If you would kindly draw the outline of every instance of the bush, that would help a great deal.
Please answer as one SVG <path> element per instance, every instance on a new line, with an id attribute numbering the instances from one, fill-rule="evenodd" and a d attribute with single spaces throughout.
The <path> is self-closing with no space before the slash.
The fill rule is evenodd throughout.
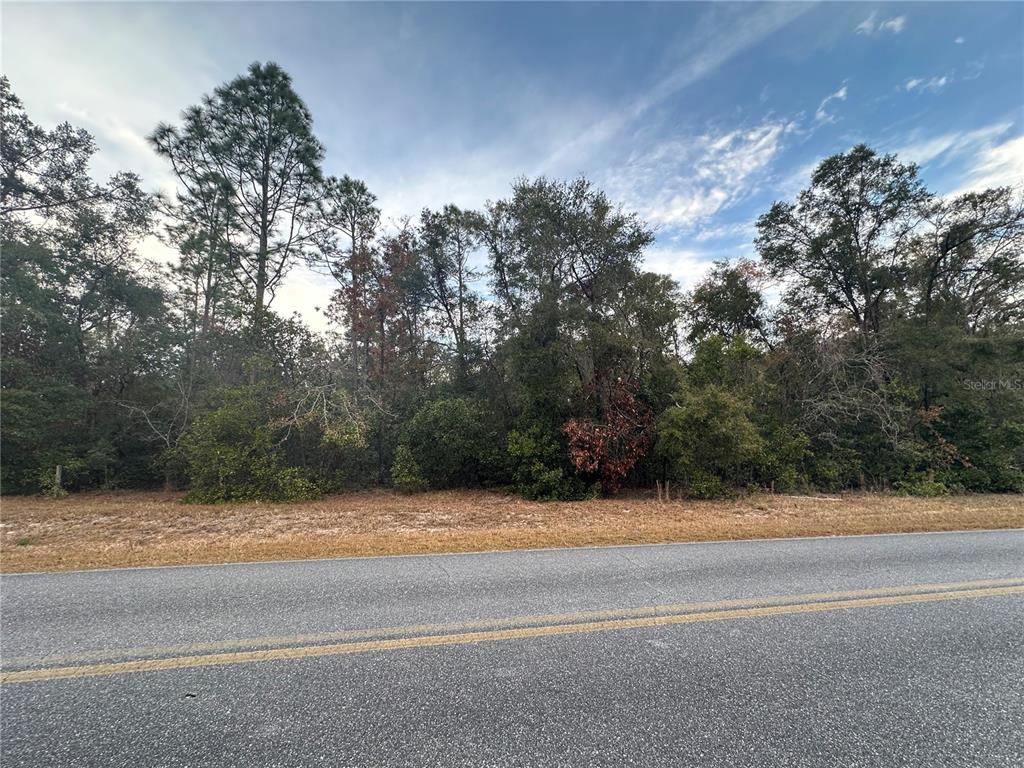
<path id="1" fill-rule="evenodd" d="M 947 495 L 949 490 L 944 483 L 931 479 L 924 475 L 917 475 L 906 479 L 900 480 L 895 483 L 896 492 L 902 495 L 925 497 L 935 497 Z"/>
<path id="2" fill-rule="evenodd" d="M 572 418 L 563 425 L 562 430 L 568 442 L 568 458 L 578 472 L 599 477 L 603 489 L 607 494 L 616 492 L 625 478 L 651 446 L 654 416 L 649 406 L 636 396 L 637 387 L 619 379 L 606 388 L 589 387 L 588 399 L 605 402 L 603 407 L 592 409 L 601 413 L 599 418 Z M 602 389 L 606 397 L 600 397 Z"/>
<path id="3" fill-rule="evenodd" d="M 745 484 L 758 464 L 763 462 L 764 442 L 749 417 L 749 406 L 733 394 L 715 386 L 707 386 L 697 391 L 684 390 L 677 394 L 677 404 L 664 412 L 658 422 L 657 452 L 666 462 L 672 475 L 687 484 L 693 494 L 695 481 L 706 490 L 712 489 L 708 477 L 718 478 L 725 485 Z"/>
<path id="4" fill-rule="evenodd" d="M 87 425 L 88 397 L 84 391 L 71 386 L 59 385 L 32 390 L 4 387 L 0 431 L 0 488 L 3 494 L 24 493 L 54 494 L 56 464 L 66 466 L 62 485 L 66 489 L 75 490 L 85 468 L 81 458 L 88 448 L 89 429 Z"/>
<path id="5" fill-rule="evenodd" d="M 845 488 L 860 487 L 864 469 L 860 456 L 853 448 L 830 446 L 818 443 L 811 446 L 810 469 L 810 478 L 813 486 L 825 492 L 837 492 Z"/>
<path id="6" fill-rule="evenodd" d="M 971 457 L 971 466 L 954 466 L 937 473 L 937 478 L 948 486 L 961 486 L 965 491 L 980 492 L 1000 492 L 1019 493 L 1024 492 L 1024 472 L 1012 465 L 996 452 L 981 452 Z"/>
<path id="7" fill-rule="evenodd" d="M 412 459 L 421 470 L 423 478 L 431 487 L 444 488 L 476 485 L 490 478 L 497 462 L 495 433 L 489 426 L 486 414 L 478 405 L 468 400 L 456 398 L 437 400 L 426 404 L 413 416 L 406 428 L 403 442 L 408 448 Z"/>
<path id="8" fill-rule="evenodd" d="M 423 477 L 419 466 L 415 460 L 411 451 L 408 446 L 403 444 L 397 448 L 391 470 L 391 479 L 395 488 L 404 493 L 411 493 L 423 490 L 427 487 L 427 482 Z"/>
<path id="9" fill-rule="evenodd" d="M 287 466 L 284 461 L 282 448 L 271 425 L 267 404 L 273 399 L 260 390 L 238 389 L 221 392 L 222 404 L 215 410 L 198 419 L 181 439 L 176 450 L 184 466 L 191 487 L 184 500 L 191 503 L 262 500 L 273 501 L 297 501 L 319 496 L 319 489 L 304 469 Z"/>
<path id="10" fill-rule="evenodd" d="M 717 476 L 701 470 L 696 470 L 690 480 L 688 491 L 691 497 L 699 499 L 715 499 L 732 497 L 736 495 L 736 490 L 724 482 Z"/>
<path id="11" fill-rule="evenodd" d="M 564 466 L 563 452 L 557 443 L 536 427 L 525 431 L 513 431 L 507 436 L 506 451 L 510 474 L 515 492 L 527 499 L 548 501 L 559 500 L 576 500 L 595 497 L 599 491 L 599 485 L 586 483 Z"/>
<path id="12" fill-rule="evenodd" d="M 807 484 L 807 478 L 803 468 L 807 459 L 813 456 L 809 449 L 810 441 L 805 433 L 785 427 L 780 427 L 770 433 L 765 445 L 760 468 L 765 484 L 772 484 L 777 490 L 790 491 Z"/>
<path id="13" fill-rule="evenodd" d="M 55 499 L 67 497 L 68 493 L 62 482 L 61 484 L 57 484 L 55 469 L 46 468 L 40 471 L 38 483 L 41 490 L 42 495 Z"/>
<path id="14" fill-rule="evenodd" d="M 995 467 L 990 470 L 991 479 L 987 489 L 989 492 L 1012 493 L 1024 493 L 1024 472 L 1018 469 L 1011 467 Z"/>

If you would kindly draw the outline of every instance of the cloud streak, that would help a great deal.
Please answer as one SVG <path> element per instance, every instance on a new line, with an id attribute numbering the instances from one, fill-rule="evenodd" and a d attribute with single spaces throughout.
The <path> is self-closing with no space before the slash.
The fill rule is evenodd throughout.
<path id="1" fill-rule="evenodd" d="M 909 92 L 917 91 L 921 92 L 925 91 L 935 93 L 943 89 L 952 79 L 945 75 L 940 77 L 934 77 L 926 79 L 922 78 L 913 78 L 907 81 L 904 88 Z"/>
<path id="2" fill-rule="evenodd" d="M 1005 135 L 1014 125 L 1010 122 L 1000 122 L 969 131 L 953 131 L 904 144 L 896 149 L 896 153 L 902 160 L 924 165 L 937 161 L 944 163 L 960 158 L 976 155 L 984 148 L 993 146 L 996 140 Z"/>
<path id="3" fill-rule="evenodd" d="M 872 36 L 885 33 L 898 34 L 902 32 L 906 26 L 906 17 L 901 15 L 882 20 L 878 20 L 878 16 L 877 12 L 873 12 L 855 28 L 855 32 L 860 35 L 868 36 Z"/>
<path id="4" fill-rule="evenodd" d="M 821 101 L 815 113 L 815 120 L 817 124 L 833 123 L 836 119 L 833 114 L 829 113 L 827 109 L 830 103 L 846 101 L 848 93 L 847 85 L 844 83 L 841 87 Z"/>
<path id="5" fill-rule="evenodd" d="M 1011 186 L 1019 189 L 1024 188 L 1024 134 L 996 144 L 982 147 L 975 155 L 968 178 L 953 194 L 960 194 L 972 191 L 978 191 L 990 188 Z"/>
<path id="6" fill-rule="evenodd" d="M 676 55 L 677 63 L 669 67 L 670 71 L 628 104 L 598 121 L 579 135 L 555 149 L 548 157 L 540 171 L 559 166 L 574 158 L 585 157 L 595 149 L 613 139 L 655 107 L 689 86 L 709 76 L 734 57 L 759 43 L 809 10 L 810 6 L 805 4 L 773 4 L 754 12 L 729 17 L 725 23 L 717 16 L 706 17 Z"/>
<path id="7" fill-rule="evenodd" d="M 764 176 L 782 148 L 784 137 L 797 129 L 794 122 L 780 120 L 767 120 L 753 127 L 722 132 L 709 132 L 694 138 L 683 138 L 664 141 L 642 152 L 634 152 L 621 169 L 608 178 L 608 185 L 615 195 L 653 224 L 678 230 L 692 230 L 708 222 L 711 217 L 755 192 Z"/>

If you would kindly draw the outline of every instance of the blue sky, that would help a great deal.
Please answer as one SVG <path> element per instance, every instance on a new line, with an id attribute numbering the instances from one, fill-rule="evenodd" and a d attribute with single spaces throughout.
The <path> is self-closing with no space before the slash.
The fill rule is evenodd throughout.
<path id="1" fill-rule="evenodd" d="M 110 4 L 5 4 L 2 8 L 2 67 L 35 120 L 47 126 L 66 119 L 95 133 L 102 151 L 93 168 L 99 177 L 122 168 L 137 170 L 154 189 L 172 184 L 167 168 L 146 146 L 144 135 L 253 62 L 273 60 L 285 66 L 313 113 L 317 132 L 327 147 L 326 171 L 362 177 L 379 197 L 386 216 L 393 219 L 450 201 L 470 208 L 504 195 L 517 175 L 589 176 L 617 201 L 648 219 L 658 230 L 647 264 L 690 286 L 714 259 L 750 255 L 754 220 L 776 199 L 792 197 L 818 159 L 862 141 L 919 163 L 928 186 L 943 194 L 981 186 L 1024 182 L 1024 3 L 577 4 L 348 4 L 334 3 Z M 331 285 L 300 268 L 290 276 L 275 305 L 281 311 L 299 310 L 317 328 L 324 324 L 309 307 L 325 303 Z M 157 244 L 148 243 L 146 253 L 166 258 Z"/>

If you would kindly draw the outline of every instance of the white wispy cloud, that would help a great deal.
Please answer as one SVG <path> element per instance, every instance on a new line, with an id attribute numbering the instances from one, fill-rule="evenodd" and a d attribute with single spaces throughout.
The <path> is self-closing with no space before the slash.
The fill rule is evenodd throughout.
<path id="1" fill-rule="evenodd" d="M 867 35 L 874 33 L 876 25 L 877 12 L 872 12 L 869 16 L 860 23 L 855 29 L 856 33 Z"/>
<path id="2" fill-rule="evenodd" d="M 978 191 L 990 188 L 1010 186 L 1024 189 L 1024 134 L 1006 140 L 1000 143 L 981 147 L 974 159 L 968 177 L 953 194 L 960 194 L 971 191 Z"/>
<path id="3" fill-rule="evenodd" d="M 910 78 L 905 84 L 906 91 L 926 91 L 934 93 L 941 90 L 952 81 L 952 77 L 947 75 L 928 78 Z"/>
<path id="4" fill-rule="evenodd" d="M 985 62 L 981 60 L 968 62 L 964 67 L 943 74 L 930 77 L 916 77 L 908 79 L 904 85 L 904 89 L 909 92 L 922 92 L 937 93 L 941 91 L 947 86 L 957 82 L 964 82 L 978 79 L 982 74 L 985 68 Z"/>
<path id="5" fill-rule="evenodd" d="M 957 36 L 954 40 L 953 42 L 958 45 L 962 45 L 965 41 L 965 38 L 962 36 Z"/>
<path id="6" fill-rule="evenodd" d="M 882 20 L 878 19 L 877 11 L 873 12 L 854 29 L 857 34 L 868 36 L 884 33 L 898 34 L 902 32 L 906 25 L 906 17 L 901 15 Z"/>
<path id="7" fill-rule="evenodd" d="M 733 240 L 740 239 L 752 241 L 756 235 L 756 228 L 753 221 L 741 221 L 702 227 L 693 238 L 697 242 L 707 242 L 721 240 Z"/>
<path id="8" fill-rule="evenodd" d="M 811 8 L 810 4 L 779 4 L 768 5 L 753 12 L 745 7 L 743 13 L 730 15 L 723 19 L 716 13 L 709 13 L 693 31 L 667 68 L 668 72 L 629 103 L 611 113 L 553 151 L 542 165 L 541 172 L 575 158 L 583 157 L 620 134 L 650 110 L 687 87 L 709 76 L 734 57 L 755 45 Z"/>
<path id="9" fill-rule="evenodd" d="M 836 101 L 844 101 L 847 99 L 848 91 L 847 85 L 844 83 L 838 90 L 823 99 L 819 105 L 815 113 L 815 120 L 818 124 L 835 122 L 835 118 L 827 109 L 830 103 Z"/>
<path id="10" fill-rule="evenodd" d="M 905 28 L 906 20 L 906 16 L 898 16 L 886 20 L 879 25 L 879 31 L 888 32 L 895 34 L 899 34 Z"/>
<path id="11" fill-rule="evenodd" d="M 901 160 L 923 165 L 938 161 L 941 165 L 954 160 L 973 156 L 992 146 L 1012 128 L 1013 122 L 1003 121 L 972 130 L 954 131 L 914 140 L 897 147 L 895 151 Z"/>
<path id="12" fill-rule="evenodd" d="M 632 154 L 621 169 L 605 180 L 613 195 L 655 225 L 677 229 L 692 230 L 705 223 L 714 215 L 752 194 L 782 148 L 785 135 L 797 129 L 794 122 L 768 120 L 754 127 L 723 132 L 708 132 L 697 137 L 666 140 L 646 150 Z"/>
<path id="13" fill-rule="evenodd" d="M 895 153 L 904 161 L 909 161 L 928 167 L 927 178 L 939 177 L 938 191 L 951 195 L 997 187 L 1010 186 L 1024 188 L 1024 136 L 1015 131 L 1015 124 L 1010 121 L 1002 121 L 973 130 L 953 131 L 929 137 L 924 137 L 895 148 Z"/>

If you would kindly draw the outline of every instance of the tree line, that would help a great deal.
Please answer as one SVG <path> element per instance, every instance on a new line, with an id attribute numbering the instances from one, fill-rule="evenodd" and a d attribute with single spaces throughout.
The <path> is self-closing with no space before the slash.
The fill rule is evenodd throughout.
<path id="1" fill-rule="evenodd" d="M 323 174 L 324 149 L 287 73 L 272 63 L 255 64 L 148 137 L 178 182 L 174 196 L 152 195 L 135 173 L 123 172 L 100 184 L 89 175 L 94 137 L 66 123 L 48 130 L 32 122 L 6 77 L 0 80 L 3 125 L 0 235 L 2 320 L 0 474 L 4 494 L 163 486 L 187 489 L 190 501 L 296 500 L 373 484 L 401 489 L 505 487 L 532 499 L 575 499 L 667 482 L 693 498 L 717 497 L 750 488 L 790 490 L 890 489 L 912 494 L 1024 490 L 1024 203 L 1011 187 L 944 197 L 928 192 L 915 166 L 861 145 L 821 161 L 796 199 L 776 203 L 756 221 L 756 259 L 721 262 L 690 292 L 642 265 L 655 233 L 586 180 L 518 179 L 507 197 L 473 211 L 446 204 L 399 223 L 384 224 L 376 197 L 361 180 Z M 331 331 L 320 334 L 273 309 L 274 298 L 294 266 L 309 265 L 336 283 L 326 314 Z M 175 263 L 163 266 L 140 258 L 139 243 L 154 234 L 175 250 Z"/>

